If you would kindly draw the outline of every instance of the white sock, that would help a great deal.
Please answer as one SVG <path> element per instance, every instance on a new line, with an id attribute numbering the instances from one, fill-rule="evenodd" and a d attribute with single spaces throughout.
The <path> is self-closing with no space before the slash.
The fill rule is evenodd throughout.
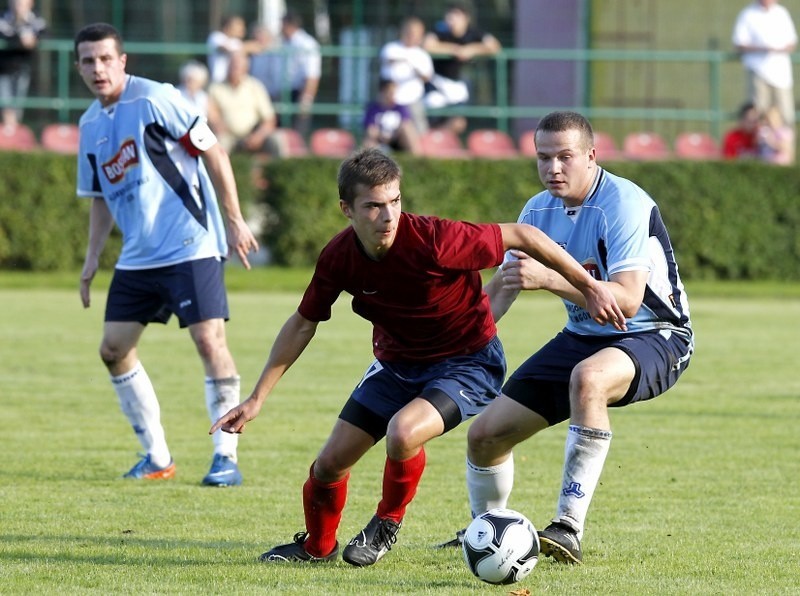
<path id="1" fill-rule="evenodd" d="M 466 466 L 466 477 L 471 513 L 473 518 L 490 509 L 500 507 L 505 509 L 513 487 L 514 475 L 514 469 L 513 452 L 505 461 L 495 466 L 485 467 L 475 466 L 467 457 Z"/>
<path id="2" fill-rule="evenodd" d="M 240 403 L 240 376 L 233 376 L 228 378 L 218 379 L 205 378 L 205 397 L 208 414 L 212 423 L 216 422 L 219 418 Z M 238 435 L 217 430 L 212 436 L 215 454 L 221 454 L 229 457 L 236 461 L 237 457 Z"/>
<path id="3" fill-rule="evenodd" d="M 578 538 L 582 538 L 586 515 L 595 489 L 598 483 L 609 448 L 612 436 L 611 431 L 589 428 L 570 424 L 568 431 L 565 448 L 565 458 L 562 489 L 559 497 L 556 515 L 553 521 L 562 523 L 573 528 L 577 532 Z"/>
<path id="4" fill-rule="evenodd" d="M 166 442 L 164 430 L 160 421 L 160 406 L 154 389 L 149 377 L 139 361 L 132 370 L 121 375 L 109 377 L 119 400 L 120 406 L 132 427 L 146 453 L 150 455 L 152 463 L 159 467 L 166 467 L 171 461 L 170 453 Z"/>

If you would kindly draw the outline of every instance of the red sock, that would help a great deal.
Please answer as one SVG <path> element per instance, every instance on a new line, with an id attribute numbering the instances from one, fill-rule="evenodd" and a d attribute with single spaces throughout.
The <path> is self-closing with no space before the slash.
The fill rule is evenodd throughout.
<path id="1" fill-rule="evenodd" d="M 306 528 L 309 534 L 304 546 L 305 550 L 310 554 L 316 557 L 322 557 L 331 553 L 336 546 L 336 535 L 346 501 L 349 474 L 341 480 L 330 484 L 321 482 L 313 477 L 313 464 L 309 476 L 303 487 L 303 500 Z"/>
<path id="2" fill-rule="evenodd" d="M 424 448 L 421 448 L 417 455 L 402 461 L 392 460 L 387 456 L 383 479 L 383 494 L 382 499 L 378 505 L 377 512 L 378 517 L 384 519 L 388 518 L 400 524 L 405 514 L 406 508 L 416 494 L 417 488 L 425 467 L 426 459 Z"/>

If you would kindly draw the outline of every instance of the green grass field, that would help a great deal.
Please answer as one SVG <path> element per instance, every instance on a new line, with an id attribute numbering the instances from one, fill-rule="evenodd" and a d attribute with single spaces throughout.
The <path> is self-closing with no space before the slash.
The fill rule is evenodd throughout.
<path id="1" fill-rule="evenodd" d="M 240 461 L 246 484 L 234 489 L 209 489 L 198 485 L 212 456 L 199 361 L 188 337 L 175 323 L 147 331 L 139 351 L 161 397 L 162 416 L 179 473 L 175 481 L 143 484 L 119 479 L 135 461 L 138 445 L 121 412 L 96 351 L 101 331 L 106 275 L 97 281 L 93 308 L 82 310 L 77 293 L 77 275 L 35 277 L 4 274 L 0 276 L 0 388 L 4 445 L 0 474 L 0 593 L 98 593 L 451 594 L 505 594 L 525 587 L 533 594 L 800 594 L 800 465 L 799 285 L 688 284 L 698 348 L 688 372 L 673 390 L 652 402 L 612 411 L 615 439 L 590 512 L 584 543 L 585 566 L 568 569 L 544 559 L 524 582 L 503 588 L 486 585 L 469 575 L 458 551 L 431 548 L 466 523 L 468 515 L 464 477 L 465 425 L 428 445 L 428 467 L 394 550 L 374 568 L 355 569 L 342 562 L 327 566 L 266 566 L 255 561 L 260 553 L 303 529 L 300 487 L 352 386 L 369 363 L 369 328 L 341 301 L 306 353 L 285 378 L 240 441 Z M 247 393 L 258 375 L 281 322 L 295 309 L 307 272 L 263 270 L 246 273 L 232 269 L 229 338 Z M 516 487 L 510 503 L 541 528 L 553 513 L 560 478 L 565 428 L 561 425 L 520 446 L 516 453 Z M 563 308 L 554 297 L 526 295 L 499 324 L 511 369 L 563 325 Z M 378 501 L 384 455 L 381 443 L 354 470 L 340 535 L 346 542 L 368 521 Z"/>

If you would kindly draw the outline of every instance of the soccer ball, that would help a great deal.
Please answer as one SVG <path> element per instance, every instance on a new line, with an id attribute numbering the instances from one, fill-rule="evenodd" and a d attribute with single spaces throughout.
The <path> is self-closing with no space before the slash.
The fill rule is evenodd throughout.
<path id="1" fill-rule="evenodd" d="M 529 575 L 538 562 L 540 545 L 538 535 L 532 523 L 522 514 L 513 510 L 501 508 L 494 508 L 476 517 L 466 529 L 462 545 L 465 562 L 472 573 L 482 581 L 492 584 L 509 584 L 517 582 Z"/>

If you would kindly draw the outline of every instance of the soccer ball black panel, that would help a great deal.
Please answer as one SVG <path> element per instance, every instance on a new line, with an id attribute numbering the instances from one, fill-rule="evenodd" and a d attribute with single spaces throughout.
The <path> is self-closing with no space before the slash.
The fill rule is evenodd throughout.
<path id="1" fill-rule="evenodd" d="M 464 536 L 463 551 L 465 562 L 472 573 L 481 580 L 493 584 L 509 584 L 517 582 L 529 574 L 538 562 L 539 548 L 538 534 L 530 521 L 521 513 L 508 509 L 491 509 L 476 517 L 468 527 Z"/>

